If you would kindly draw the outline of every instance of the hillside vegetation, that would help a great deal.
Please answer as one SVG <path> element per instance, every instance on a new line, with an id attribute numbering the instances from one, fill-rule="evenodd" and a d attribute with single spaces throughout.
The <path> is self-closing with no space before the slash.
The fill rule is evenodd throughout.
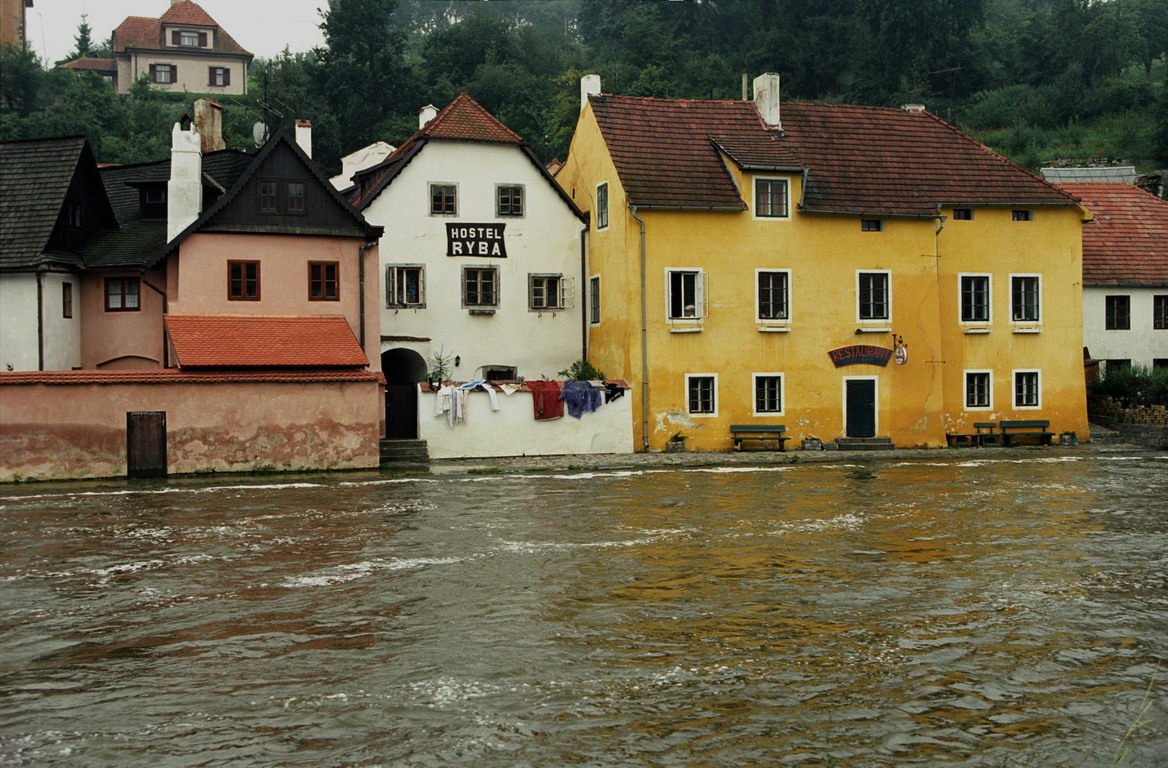
<path id="1" fill-rule="evenodd" d="M 469 94 L 527 140 L 543 160 L 565 156 L 578 111 L 578 76 L 591 72 L 601 74 L 605 92 L 677 98 L 742 98 L 742 73 L 780 72 L 784 99 L 891 106 L 917 102 L 1032 170 L 1054 159 L 1127 161 L 1144 171 L 1168 166 L 1168 2 L 1157 0 L 689 0 L 674 2 L 559 0 L 331 0 L 322 22 L 326 46 L 253 62 L 248 96 L 223 98 L 229 147 L 251 149 L 251 124 L 260 119 L 277 128 L 302 117 L 313 121 L 315 155 L 329 173 L 339 169 L 338 157 L 378 139 L 399 145 L 416 127 L 416 111 L 427 102 L 442 107 L 461 91 Z M 168 150 L 170 123 L 189 109 L 190 98 L 152 92 L 144 81 L 122 98 L 92 75 L 47 68 L 29 52 L 8 48 L 0 65 L 0 139 L 83 133 L 89 137 L 101 161 L 123 163 L 160 159 Z M 75 55 L 102 53 L 81 19 Z"/>

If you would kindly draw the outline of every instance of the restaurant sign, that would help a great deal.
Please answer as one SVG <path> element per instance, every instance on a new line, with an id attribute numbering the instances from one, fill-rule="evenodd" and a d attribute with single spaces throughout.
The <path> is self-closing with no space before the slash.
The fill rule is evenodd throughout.
<path id="1" fill-rule="evenodd" d="M 836 367 L 859 364 L 865 364 L 883 366 L 887 365 L 893 354 L 893 350 L 876 346 L 862 345 L 852 345 L 831 350 L 827 353 Z"/>
<path id="2" fill-rule="evenodd" d="M 485 224 L 461 224 L 447 223 L 447 256 L 499 257 L 506 257 L 504 237 L 505 223 Z"/>

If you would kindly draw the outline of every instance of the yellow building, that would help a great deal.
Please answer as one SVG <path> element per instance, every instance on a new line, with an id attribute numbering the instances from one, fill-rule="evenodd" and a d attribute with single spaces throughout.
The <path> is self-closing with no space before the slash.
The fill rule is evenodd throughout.
<path id="1" fill-rule="evenodd" d="M 948 436 L 975 433 L 974 423 L 1006 420 L 1048 420 L 1051 432 L 1087 432 L 1082 352 L 1081 223 L 1088 215 L 1075 199 L 995 154 L 918 106 L 895 109 L 778 102 L 778 75 L 756 78 L 754 101 L 694 101 L 603 95 L 593 75 L 581 85 L 584 102 L 567 161 L 556 179 L 589 218 L 589 359 L 607 374 L 633 382 L 636 447 L 659 450 L 673 434 L 685 434 L 690 450 L 729 449 L 731 424 L 785 425 L 791 439 L 886 438 L 897 447 L 944 446 Z"/>

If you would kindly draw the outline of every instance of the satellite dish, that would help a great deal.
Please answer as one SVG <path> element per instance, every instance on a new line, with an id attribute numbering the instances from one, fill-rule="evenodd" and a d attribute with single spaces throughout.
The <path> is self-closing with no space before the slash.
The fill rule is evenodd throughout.
<path id="1" fill-rule="evenodd" d="M 253 139 L 256 147 L 262 146 L 268 140 L 268 127 L 262 122 L 256 122 L 253 126 Z"/>

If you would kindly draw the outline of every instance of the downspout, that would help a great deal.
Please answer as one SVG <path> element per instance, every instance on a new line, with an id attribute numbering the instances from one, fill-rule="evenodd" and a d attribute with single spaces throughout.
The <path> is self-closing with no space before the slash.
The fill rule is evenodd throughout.
<path id="1" fill-rule="evenodd" d="M 641 313 L 641 359 L 642 400 L 641 404 L 642 414 L 642 448 L 647 451 L 649 447 L 648 427 L 649 423 L 648 388 L 648 349 L 646 259 L 646 222 L 637 215 L 637 208 L 634 204 L 630 209 L 631 217 L 640 224 L 640 271 Z"/>
<path id="2" fill-rule="evenodd" d="M 364 261 L 367 250 L 378 245 L 378 241 L 363 243 L 359 248 L 359 287 L 360 303 L 359 322 L 359 342 L 363 350 L 365 349 L 366 329 L 366 299 L 365 294 L 366 272 Z"/>
<path id="3" fill-rule="evenodd" d="M 139 271 L 139 279 L 141 283 L 159 294 L 163 302 L 163 314 L 164 318 L 168 314 L 169 310 L 168 296 L 165 291 L 151 283 L 146 277 L 145 269 Z M 170 368 L 169 351 L 169 341 L 165 323 L 163 323 L 163 368 Z"/>
<path id="4" fill-rule="evenodd" d="M 589 357 L 588 335 L 590 307 L 588 302 L 591 298 L 589 290 L 589 280 L 586 256 L 587 229 L 582 229 L 580 233 L 580 264 L 581 282 L 580 295 L 584 300 L 580 302 L 583 309 L 581 316 L 582 350 L 582 360 L 588 361 Z"/>
<path id="5" fill-rule="evenodd" d="M 43 286 L 43 271 L 39 268 L 36 273 L 37 291 L 37 309 L 38 331 L 38 370 L 43 371 L 44 369 L 44 309 Z"/>

